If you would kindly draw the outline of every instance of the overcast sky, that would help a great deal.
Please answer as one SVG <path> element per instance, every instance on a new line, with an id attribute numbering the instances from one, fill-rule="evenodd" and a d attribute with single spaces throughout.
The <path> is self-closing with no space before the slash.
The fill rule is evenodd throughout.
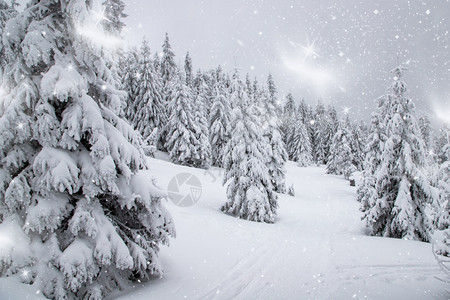
<path id="1" fill-rule="evenodd" d="M 444 110 L 450 116 L 450 50 L 449 45 L 450 33 L 450 0 L 422 1 L 411 0 L 353 1 L 318 0 L 314 1 L 288 0 L 267 1 L 261 0 L 226 0 L 192 0 L 188 1 L 160 0 L 125 0 L 128 17 L 126 21 L 128 28 L 124 35 L 131 44 L 139 43 L 142 37 L 147 36 L 153 51 L 160 51 L 165 32 L 168 32 L 178 62 L 183 63 L 186 52 L 190 52 L 195 68 L 209 69 L 220 64 L 227 71 L 231 71 L 236 65 L 243 75 L 248 73 L 262 82 L 270 71 L 274 75 L 281 98 L 291 91 L 296 99 L 304 98 L 312 104 L 320 97 L 327 103 L 333 103 L 339 110 L 346 106 L 351 108 L 350 112 L 355 119 L 367 117 L 373 108 L 373 100 L 384 93 L 391 80 L 390 70 L 400 62 L 409 61 L 409 70 L 405 78 L 419 112 L 426 112 L 435 117 L 437 113 L 445 117 Z"/>

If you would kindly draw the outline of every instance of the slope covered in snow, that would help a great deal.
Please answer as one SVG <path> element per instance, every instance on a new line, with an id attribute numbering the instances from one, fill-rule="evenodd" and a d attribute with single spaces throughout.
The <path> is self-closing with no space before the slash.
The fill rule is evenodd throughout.
<path id="1" fill-rule="evenodd" d="M 287 183 L 295 185 L 296 197 L 280 195 L 277 222 L 273 224 L 256 223 L 238 219 L 222 213 L 219 209 L 226 199 L 220 169 L 213 168 L 209 171 L 174 165 L 161 159 L 151 159 L 151 169 L 148 173 L 156 175 L 159 184 L 165 187 L 176 174 L 186 172 L 197 176 L 202 185 L 202 193 L 199 202 L 189 207 L 179 207 L 170 202 L 166 204 L 176 222 L 177 238 L 172 241 L 170 247 L 161 249 L 160 256 L 165 268 L 165 276 L 114 295 L 110 298 L 129 299 L 350 299 L 449 299 L 450 295 L 448 283 L 438 280 L 444 276 L 437 265 L 432 253 L 430 244 L 419 242 L 366 236 L 360 218 L 359 203 L 355 201 L 355 188 L 350 186 L 342 177 L 325 174 L 325 168 L 312 167 L 299 169 L 293 162 L 287 165 Z"/>

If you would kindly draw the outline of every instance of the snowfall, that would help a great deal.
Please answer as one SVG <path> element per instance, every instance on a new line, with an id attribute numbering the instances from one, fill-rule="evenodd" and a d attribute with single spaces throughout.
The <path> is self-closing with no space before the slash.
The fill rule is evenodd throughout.
<path id="1" fill-rule="evenodd" d="M 168 200 L 165 204 L 175 220 L 177 236 L 168 247 L 161 247 L 160 257 L 165 269 L 164 277 L 152 279 L 111 295 L 108 299 L 134 300 L 163 299 L 367 299 L 450 299 L 450 284 L 434 258 L 430 244 L 413 241 L 365 236 L 364 225 L 360 220 L 359 203 L 355 200 L 356 190 L 342 176 L 326 175 L 324 167 L 313 167 L 301 168 L 290 161 L 287 166 L 287 184 L 295 187 L 296 196 L 279 195 L 279 206 L 276 224 L 256 223 L 236 218 L 221 212 L 220 207 L 226 200 L 226 187 L 222 186 L 223 170 L 214 167 L 208 171 L 175 165 L 167 161 L 167 157 L 159 152 L 156 158 L 149 158 L 150 170 L 146 171 L 149 177 L 156 177 L 159 185 L 166 188 L 173 177 L 180 173 L 188 173 L 197 177 L 202 185 L 199 201 L 192 206 L 180 207 Z M 42 299 L 42 295 L 31 286 L 22 285 L 12 278 L 0 278 L 0 299 Z M 180 187 L 180 192 L 190 193 L 186 185 Z"/>

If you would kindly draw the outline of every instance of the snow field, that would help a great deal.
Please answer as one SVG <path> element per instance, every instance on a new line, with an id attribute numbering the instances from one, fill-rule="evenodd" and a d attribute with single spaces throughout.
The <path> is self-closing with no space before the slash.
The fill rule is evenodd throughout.
<path id="1" fill-rule="evenodd" d="M 185 208 L 178 207 L 170 202 L 166 204 L 174 219 L 177 230 L 177 238 L 172 241 L 170 247 L 161 249 L 160 256 L 165 268 L 165 276 L 114 295 L 109 298 L 128 299 L 389 299 L 450 299 L 448 284 L 438 279 L 444 276 L 432 254 L 430 244 L 418 242 L 366 236 L 355 197 L 356 188 L 351 186 L 340 176 L 326 175 L 323 167 L 300 168 L 290 161 L 287 166 L 287 185 L 294 184 L 296 196 L 279 195 L 278 217 L 275 224 L 265 224 L 246 221 L 222 213 L 219 208 L 226 200 L 220 169 L 214 168 L 208 171 L 180 166 L 158 159 L 150 159 L 151 168 L 148 172 L 156 176 L 160 185 L 165 188 L 172 177 L 181 172 L 189 172 L 201 179 L 203 190 L 200 201 L 193 206 Z"/>

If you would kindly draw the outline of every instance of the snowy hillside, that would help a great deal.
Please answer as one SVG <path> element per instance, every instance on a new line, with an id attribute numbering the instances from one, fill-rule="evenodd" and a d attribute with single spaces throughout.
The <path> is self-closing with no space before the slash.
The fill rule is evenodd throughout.
<path id="1" fill-rule="evenodd" d="M 444 276 L 433 256 L 430 244 L 419 242 L 366 236 L 355 199 L 355 188 L 348 185 L 348 181 L 339 176 L 325 175 L 325 169 L 316 167 L 300 168 L 290 162 L 287 166 L 287 184 L 294 184 L 296 196 L 280 195 L 278 217 L 276 224 L 263 224 L 237 219 L 221 212 L 219 208 L 226 200 L 220 169 L 214 168 L 208 173 L 204 170 L 178 166 L 162 160 L 150 159 L 151 167 L 149 174 L 156 174 L 159 184 L 166 187 L 171 178 L 179 173 L 188 172 L 198 177 L 202 184 L 202 194 L 199 202 L 192 206 L 183 208 L 170 202 L 166 204 L 173 216 L 177 230 L 177 238 L 172 241 L 170 247 L 161 248 L 160 256 L 165 268 L 165 276 L 112 296 L 108 299 L 340 299 L 446 299 L 450 297 L 448 284 L 436 279 Z"/>

